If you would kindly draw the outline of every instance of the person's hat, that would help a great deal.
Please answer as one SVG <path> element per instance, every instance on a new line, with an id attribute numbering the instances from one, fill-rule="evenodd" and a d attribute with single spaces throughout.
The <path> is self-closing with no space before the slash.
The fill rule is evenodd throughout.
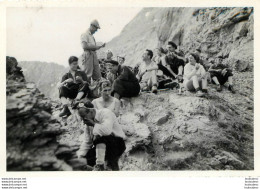
<path id="1" fill-rule="evenodd" d="M 95 26 L 100 29 L 100 27 L 98 21 L 96 19 L 92 21 L 91 24 L 91 25 Z"/>
<path id="2" fill-rule="evenodd" d="M 105 62 L 108 64 L 116 65 L 120 65 L 119 64 L 117 61 L 113 60 L 109 60 Z"/>

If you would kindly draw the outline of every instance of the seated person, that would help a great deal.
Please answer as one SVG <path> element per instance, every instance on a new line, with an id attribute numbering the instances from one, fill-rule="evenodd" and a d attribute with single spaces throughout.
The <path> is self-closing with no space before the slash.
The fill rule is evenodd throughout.
<path id="1" fill-rule="evenodd" d="M 106 57 L 105 62 L 111 61 L 113 56 L 113 54 L 111 50 L 107 50 L 106 53 Z"/>
<path id="2" fill-rule="evenodd" d="M 208 71 L 208 70 L 211 65 L 210 61 L 208 60 L 207 59 L 204 54 L 204 57 L 200 49 L 198 49 L 200 48 L 196 49 L 196 55 L 197 55 L 199 60 L 198 63 L 199 63 L 203 66 L 206 71 Z"/>
<path id="3" fill-rule="evenodd" d="M 203 94 L 206 93 L 207 93 L 207 83 L 206 72 L 203 66 L 196 62 L 197 57 L 195 54 L 191 53 L 188 57 L 189 61 L 190 62 L 186 64 L 184 68 L 184 86 L 187 90 L 191 91 L 195 90 L 196 91 L 196 95 L 200 97 L 205 95 Z"/>
<path id="4" fill-rule="evenodd" d="M 181 83 L 182 81 L 182 77 L 183 73 L 184 63 L 186 59 L 184 57 L 180 56 L 182 54 L 177 53 L 176 48 L 177 50 L 177 45 L 171 41 L 169 41 L 167 47 L 168 52 L 166 55 L 162 60 L 162 65 L 166 67 L 168 69 L 172 76 L 169 75 L 171 78 L 180 80 Z"/>
<path id="5" fill-rule="evenodd" d="M 72 115 L 68 107 L 68 105 L 67 98 L 72 99 L 74 99 L 72 106 L 77 103 L 80 99 L 84 98 L 89 92 L 89 86 L 87 82 L 87 77 L 85 73 L 85 72 L 80 71 L 76 68 L 78 68 L 78 58 L 72 55 L 69 59 L 69 64 L 70 68 L 69 72 L 65 74 L 62 78 L 59 88 L 59 96 L 63 105 L 63 109 L 59 115 L 60 117 Z"/>
<path id="6" fill-rule="evenodd" d="M 233 74 L 231 69 L 227 66 L 223 64 L 222 63 L 222 59 L 223 58 L 219 57 L 215 60 L 215 63 L 211 65 L 210 69 L 209 67 L 209 72 L 211 76 L 212 81 L 218 86 L 217 89 L 217 91 L 221 91 L 222 89 L 221 85 L 224 85 L 228 80 L 228 88 L 232 93 L 236 93 L 235 92 L 233 88 Z"/>
<path id="7" fill-rule="evenodd" d="M 154 63 L 155 61 L 158 67 L 158 69 L 162 71 L 164 75 L 172 79 L 175 79 L 175 77 L 171 72 L 167 66 L 165 59 L 165 52 L 163 48 L 161 47 L 159 48 L 157 48 L 156 51 L 156 55 L 153 59 Z"/>
<path id="8" fill-rule="evenodd" d="M 153 53 L 151 50 L 148 49 L 143 53 L 142 58 L 144 62 L 140 66 L 139 71 L 137 75 L 137 79 L 139 80 L 141 89 L 143 91 L 150 91 L 150 89 L 153 93 L 157 93 L 158 82 L 157 81 L 157 73 L 158 67 L 155 62 L 152 61 Z"/>
<path id="9" fill-rule="evenodd" d="M 101 73 L 101 76 L 104 78 L 106 78 L 106 71 L 107 73 L 106 68 L 106 64 L 105 66 L 106 62 L 105 64 L 105 59 L 99 59 L 98 62 L 99 60 L 99 65 Z"/>
<path id="10" fill-rule="evenodd" d="M 106 170 L 119 170 L 118 161 L 121 155 L 122 155 L 126 148 L 124 140 L 125 136 L 121 126 L 118 122 L 115 115 L 111 110 L 104 108 L 99 110 L 95 108 L 91 102 L 87 101 L 86 102 L 78 104 L 78 112 L 83 121 L 86 125 L 85 138 L 78 152 L 77 153 L 78 157 L 82 157 L 86 156 L 87 160 L 87 164 L 91 166 L 95 165 L 94 167 L 94 171 L 100 171 L 105 170 L 105 160 L 107 161 Z"/>
<path id="11" fill-rule="evenodd" d="M 119 64 L 117 61 L 112 61 L 114 60 L 107 62 L 107 68 L 109 72 L 108 75 L 107 79 L 112 83 L 112 90 L 111 95 L 118 99 L 122 98 L 123 97 L 128 97 L 126 98 L 134 97 L 138 95 L 140 91 L 140 86 L 136 77 L 129 67 L 120 65 Z"/>
<path id="12" fill-rule="evenodd" d="M 111 110 L 117 116 L 119 115 L 120 101 L 116 98 L 112 97 L 111 94 L 112 89 L 111 84 L 109 81 L 104 81 L 101 85 L 100 89 L 101 93 L 101 97 L 96 99 L 92 101 L 92 103 L 94 106 L 94 108 L 99 109 L 106 108 Z"/>
<path id="13" fill-rule="evenodd" d="M 125 60 L 125 56 L 121 55 L 119 56 L 117 56 L 119 64 L 120 65 L 124 64 Z"/>

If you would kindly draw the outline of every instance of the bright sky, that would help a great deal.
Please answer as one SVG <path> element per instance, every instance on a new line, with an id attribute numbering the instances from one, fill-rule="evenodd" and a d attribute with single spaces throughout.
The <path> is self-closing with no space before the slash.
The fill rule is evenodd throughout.
<path id="1" fill-rule="evenodd" d="M 142 8 L 7 8 L 7 56 L 13 56 L 19 61 L 37 61 L 54 62 L 66 66 L 68 65 L 68 60 L 69 56 L 74 55 L 79 56 L 82 52 L 80 41 L 80 35 L 88 29 L 90 22 L 94 19 L 98 19 L 101 29 L 94 35 L 97 42 L 108 42 L 115 36 L 119 35 L 124 26 L 132 20 L 141 9 Z"/>

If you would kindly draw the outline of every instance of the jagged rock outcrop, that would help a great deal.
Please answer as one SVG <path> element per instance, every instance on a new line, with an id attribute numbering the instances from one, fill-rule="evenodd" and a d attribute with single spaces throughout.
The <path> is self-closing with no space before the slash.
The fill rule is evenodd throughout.
<path id="1" fill-rule="evenodd" d="M 72 168 L 63 161 L 58 159 L 58 157 L 54 154 L 61 150 L 61 147 L 56 139 L 64 131 L 61 129 L 61 125 L 52 115 L 52 104 L 50 100 L 45 97 L 36 87 L 34 83 L 26 83 L 21 70 L 17 63 L 16 59 L 12 57 L 7 57 L 7 78 L 6 89 L 7 101 L 6 108 L 7 122 L 6 120 L 7 140 L 7 171 L 31 171 L 54 170 L 72 170 Z"/>
<path id="2" fill-rule="evenodd" d="M 142 61 L 141 57 L 144 50 L 147 49 L 154 49 L 162 45 L 164 48 L 168 41 L 173 41 L 186 53 L 195 51 L 198 47 L 201 50 L 205 57 L 214 57 L 219 55 L 223 55 L 228 63 L 236 68 L 240 71 L 252 70 L 253 64 L 253 56 L 254 52 L 253 48 L 254 38 L 254 31 L 253 27 L 254 23 L 254 12 L 252 7 L 241 7 L 233 8 L 222 7 L 218 8 L 143 8 L 140 12 L 122 31 L 120 35 L 111 40 L 106 46 L 104 50 L 111 49 L 115 55 L 120 54 L 126 54 L 126 64 L 133 66 Z"/>

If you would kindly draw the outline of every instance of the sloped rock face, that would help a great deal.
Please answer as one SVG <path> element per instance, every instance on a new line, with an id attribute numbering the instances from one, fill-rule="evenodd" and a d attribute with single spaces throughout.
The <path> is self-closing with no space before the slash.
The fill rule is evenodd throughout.
<path id="1" fill-rule="evenodd" d="M 144 93 L 137 97 L 132 99 L 130 104 L 121 109 L 118 120 L 127 136 L 126 141 L 126 150 L 119 162 L 121 170 L 129 171 L 160 170 L 252 170 L 254 166 L 253 117 L 254 113 L 253 106 L 253 75 L 249 72 L 235 73 L 234 76 L 236 94 L 230 93 L 225 87 L 221 93 L 216 92 L 215 85 L 210 85 L 208 97 L 204 98 L 197 98 L 194 93 L 186 92 L 180 97 L 175 90 L 161 92 L 157 95 Z M 76 159 L 76 153 L 84 137 L 84 131 L 86 127 L 78 118 L 75 111 L 66 121 L 59 118 L 63 129 L 67 131 L 58 138 L 60 145 L 65 146 L 63 159 L 75 170 L 86 170 L 84 166 L 87 160 L 83 159 Z M 54 112 L 54 117 L 58 117 L 59 110 Z"/>
<path id="2" fill-rule="evenodd" d="M 253 100 L 244 96 L 242 91 L 246 91 L 253 95 L 252 88 L 248 87 L 247 90 L 240 90 L 239 87 L 246 88 L 248 82 L 241 86 L 237 86 L 238 94 L 232 94 L 225 90 L 221 93 L 217 93 L 214 88 L 210 89 L 208 98 L 198 98 L 192 93 L 187 92 L 180 97 L 175 91 L 164 92 L 158 95 L 148 94 L 143 94 L 137 99 L 133 99 L 134 108 L 130 112 L 141 111 L 145 112 L 145 119 L 142 120 L 142 124 L 147 125 L 150 132 L 151 143 L 145 148 L 134 149 L 133 152 L 126 155 L 122 158 L 122 169 L 125 170 L 248 170 L 252 170 L 254 166 L 253 145 Z M 239 74 L 234 76 L 236 79 L 246 76 L 242 74 Z M 247 75 L 247 79 L 252 81 L 254 77 Z M 163 120 L 162 124 L 158 124 L 158 120 Z"/>
<path id="3" fill-rule="evenodd" d="M 239 70 L 239 71 L 252 70 L 253 64 L 253 49 L 254 34 L 253 25 L 254 19 L 253 8 L 203 8 L 199 9 L 195 8 L 144 8 L 123 30 L 120 35 L 111 40 L 106 46 L 107 49 L 111 49 L 115 54 L 126 54 L 126 64 L 133 66 L 141 62 L 141 55 L 145 49 L 154 49 L 157 47 L 166 45 L 169 40 L 174 41 L 184 53 L 195 51 L 198 47 L 201 50 L 205 57 L 212 57 L 222 55 L 225 57 L 225 61 Z"/>
<path id="4" fill-rule="evenodd" d="M 7 57 L 7 76 L 6 91 L 7 97 L 6 112 L 7 118 L 6 122 L 7 146 L 6 145 L 7 153 L 7 171 L 26 171 L 59 170 L 73 170 L 63 161 L 58 159 L 55 153 L 60 150 L 60 146 L 56 139 L 63 131 L 61 128 L 61 124 L 52 116 L 52 106 L 51 101 L 44 97 L 35 86 L 35 84 L 25 82 L 21 69 L 17 65 L 16 59 L 12 57 Z"/>

